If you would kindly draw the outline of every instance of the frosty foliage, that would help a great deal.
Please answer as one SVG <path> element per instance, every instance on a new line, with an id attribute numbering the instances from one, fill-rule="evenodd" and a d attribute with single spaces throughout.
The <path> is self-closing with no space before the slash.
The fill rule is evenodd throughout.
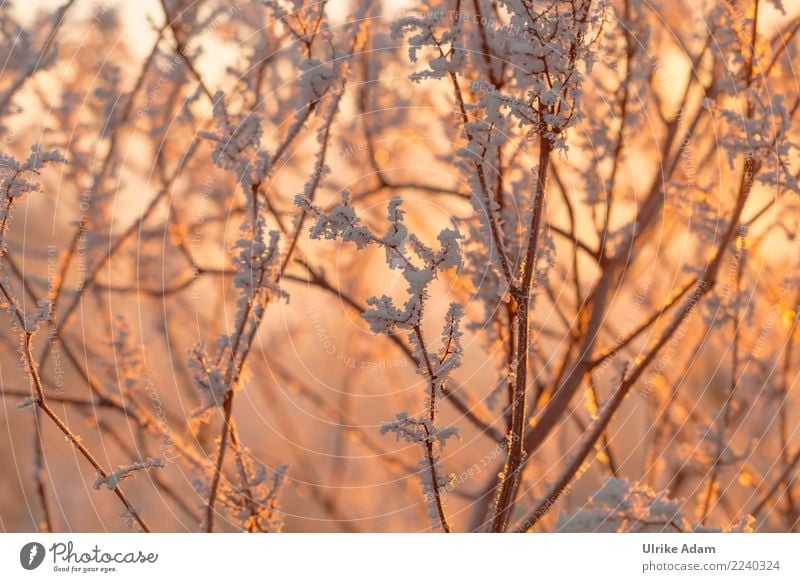
<path id="1" fill-rule="evenodd" d="M 30 426 L 11 435 L 14 452 L 29 446 L 31 526 L 54 532 L 74 519 L 70 505 L 51 507 L 62 485 L 81 491 L 85 474 L 52 461 L 63 441 L 92 475 L 105 528 L 119 515 L 136 529 L 271 532 L 295 528 L 473 531 L 704 531 L 793 530 L 800 521 L 796 473 L 800 458 L 793 436 L 798 334 L 800 231 L 797 63 L 800 22 L 788 2 L 711 0 L 686 6 L 664 0 L 515 0 L 413 3 L 276 0 L 245 2 L 163 0 L 143 10 L 148 34 L 138 36 L 115 3 L 62 2 L 59 8 L 32 11 L 5 7 L 0 27 L 4 74 L 0 92 L 0 304 L 10 319 L 0 339 L 21 365 L 2 367 L 2 397 L 18 405 Z M 640 444 L 619 438 L 616 424 L 630 420 L 648 429 Z M 172 464 L 177 469 L 153 474 L 152 488 L 125 488 L 128 477 Z M 625 459 L 635 445 L 644 451 L 639 474 Z M 579 500 L 579 478 L 597 493 Z M 379 494 L 365 495 L 364 484 L 386 484 Z M 396 511 L 424 503 L 426 511 Z"/>
<path id="2" fill-rule="evenodd" d="M 415 235 L 409 233 L 403 221 L 402 201 L 396 197 L 389 203 L 387 217 L 389 225 L 384 235 L 375 233 L 362 223 L 350 203 L 350 193 L 344 192 L 342 196 L 343 202 L 327 213 L 304 197 L 298 196 L 295 203 L 317 219 L 309 231 L 312 239 L 340 240 L 354 243 L 360 250 L 369 245 L 375 245 L 384 249 L 387 265 L 392 269 L 400 270 L 408 285 L 407 290 L 409 296 L 402 308 L 398 307 L 392 298 L 385 295 L 369 298 L 366 303 L 371 307 L 363 314 L 374 333 L 389 333 L 395 328 L 413 330 L 421 325 L 424 303 L 428 295 L 428 288 L 441 272 L 462 267 L 462 261 L 459 244 L 463 236 L 455 229 L 444 229 L 438 235 L 439 248 L 436 250 L 426 245 Z"/>
<path id="3" fill-rule="evenodd" d="M 586 505 L 570 515 L 563 513 L 559 516 L 556 528 L 558 532 L 576 533 L 587 532 L 603 533 L 616 532 L 700 532 L 723 531 L 721 528 L 712 528 L 691 524 L 683 514 L 683 502 L 671 499 L 663 492 L 656 492 L 646 485 L 630 482 L 622 478 L 613 477 L 608 479 L 602 487 L 594 493 Z M 754 520 L 751 516 L 744 516 L 724 531 L 737 532 L 745 532 L 752 531 L 751 526 Z"/>
<path id="4" fill-rule="evenodd" d="M 128 392 L 136 388 L 144 372 L 143 348 L 137 341 L 136 332 L 130 319 L 124 315 L 118 315 L 113 319 L 110 340 L 112 351 L 112 358 L 100 362 L 107 367 L 109 374 L 115 380 L 114 384 Z"/>
<path id="5" fill-rule="evenodd" d="M 26 194 L 42 191 L 42 185 L 39 181 L 40 170 L 54 163 L 67 164 L 66 158 L 58 151 L 43 151 L 40 145 L 36 144 L 31 146 L 30 155 L 22 162 L 6 152 L 0 156 L 0 258 L 7 253 L 7 237 L 14 207 Z M 4 272 L 0 271 L 0 287 L 2 291 L 0 298 L 0 305 L 11 313 L 12 327 L 29 336 L 34 334 L 42 324 L 51 318 L 53 305 L 48 298 L 37 299 L 33 310 L 26 311 L 25 304 L 21 304 L 14 293 Z"/>
<path id="6" fill-rule="evenodd" d="M 23 161 L 18 160 L 8 153 L 0 154 L 0 254 L 4 253 L 6 245 L 5 240 L 7 234 L 13 206 L 26 194 L 40 191 L 42 186 L 38 179 L 39 173 L 44 167 L 54 163 L 67 163 L 66 158 L 57 151 L 43 151 L 40 145 L 36 144 L 31 147 L 29 156 Z"/>
<path id="7" fill-rule="evenodd" d="M 369 297 L 366 304 L 371 307 L 362 314 L 374 333 L 390 334 L 397 329 L 406 330 L 420 374 L 427 379 L 426 415 L 414 418 L 405 412 L 398 414 L 395 420 L 382 424 L 381 433 L 394 432 L 397 438 L 420 444 L 424 453 L 420 461 L 423 488 L 434 523 L 447 529 L 442 514 L 440 490 L 448 486 L 451 478 L 442 474 L 439 465 L 439 457 L 447 439 L 459 433 L 455 428 L 439 429 L 436 425 L 437 406 L 452 370 L 459 366 L 462 353 L 460 323 L 463 314 L 462 307 L 456 303 L 451 304 L 446 316 L 439 353 L 429 354 L 422 330 L 424 305 L 429 295 L 429 287 L 441 272 L 462 267 L 460 248 L 461 234 L 455 229 L 444 229 L 438 235 L 439 249 L 426 246 L 415 234 L 409 232 L 405 224 L 401 199 L 395 198 L 389 202 L 387 216 L 388 226 L 384 234 L 378 234 L 362 223 L 350 203 L 350 193 L 343 192 L 342 203 L 328 212 L 315 205 L 307 197 L 297 196 L 295 203 L 316 219 L 309 232 L 312 239 L 338 240 L 354 243 L 359 250 L 373 244 L 384 249 L 388 268 L 400 270 L 407 283 L 408 300 L 399 308 L 392 298 L 386 295 Z"/>
<path id="8" fill-rule="evenodd" d="M 298 84 L 300 89 L 300 97 L 299 102 L 301 107 L 311 107 L 316 105 L 339 81 L 339 73 L 333 65 L 327 65 L 316 59 L 308 59 L 300 63 L 299 67 L 301 74 Z"/>
<path id="9" fill-rule="evenodd" d="M 391 433 L 395 434 L 397 439 L 421 445 L 422 453 L 419 463 L 419 473 L 424 497 L 428 507 L 428 514 L 436 527 L 445 527 L 439 509 L 439 505 L 442 501 L 442 492 L 450 487 L 454 477 L 453 473 L 447 474 L 443 473 L 440 464 L 440 456 L 448 438 L 459 436 L 457 428 L 451 427 L 436 430 L 429 418 L 419 417 L 409 417 L 407 412 L 397 413 L 395 420 L 383 423 L 380 430 L 381 434 Z"/>
<path id="10" fill-rule="evenodd" d="M 278 231 L 266 233 L 263 215 L 259 214 L 254 225 L 243 223 L 242 237 L 233 244 L 235 273 L 233 281 L 239 293 L 236 303 L 237 309 L 235 318 L 234 333 L 221 335 L 216 341 L 214 355 L 209 357 L 200 343 L 192 350 L 189 362 L 196 383 L 202 395 L 202 406 L 191 415 L 203 421 L 209 421 L 212 408 L 221 406 L 228 392 L 237 388 L 241 379 L 244 363 L 242 356 L 248 350 L 249 342 L 254 338 L 263 319 L 267 305 L 271 301 L 289 298 L 279 285 L 281 260 Z"/>
<path id="11" fill-rule="evenodd" d="M 262 131 L 260 118 L 254 114 L 235 116 L 229 114 L 222 91 L 213 95 L 213 111 L 218 133 L 202 132 L 201 136 L 213 143 L 212 159 L 217 166 L 234 175 L 238 183 L 243 186 L 248 205 L 253 210 L 240 225 L 240 237 L 232 244 L 233 284 L 238 291 L 237 308 L 232 334 L 221 334 L 215 343 L 213 356 L 209 356 L 202 344 L 197 344 L 190 354 L 189 365 L 202 398 L 201 405 L 191 416 L 203 422 L 210 421 L 213 409 L 221 406 L 231 391 L 239 387 L 247 353 L 263 319 L 267 305 L 271 300 L 288 299 L 288 295 L 280 288 L 281 268 L 280 236 L 277 230 L 267 231 L 264 204 L 257 199 L 261 185 L 268 178 L 271 161 L 270 155 L 260 148 Z"/>
<path id="12" fill-rule="evenodd" d="M 94 90 L 94 96 L 99 103 L 103 111 L 103 128 L 102 133 L 104 136 L 113 135 L 114 131 L 122 120 L 120 119 L 122 109 L 119 105 L 120 100 L 123 99 L 122 90 L 122 71 L 119 66 L 111 65 L 102 69 L 98 83 Z"/>
<path id="13" fill-rule="evenodd" d="M 134 477 L 135 473 L 155 468 L 159 469 L 164 467 L 164 462 L 160 459 L 148 458 L 143 461 L 125 466 L 120 466 L 119 468 L 105 476 L 99 475 L 93 485 L 93 489 L 99 489 L 103 486 L 110 490 L 116 489 L 123 480 Z"/>
<path id="14" fill-rule="evenodd" d="M 458 48 L 457 44 L 461 34 L 461 27 L 447 22 L 434 10 L 422 17 L 410 16 L 401 18 L 395 21 L 392 26 L 393 35 L 397 37 L 408 35 L 409 48 L 408 53 L 412 62 L 417 63 L 420 50 L 426 47 L 433 47 L 432 55 L 428 61 L 428 69 L 413 73 L 410 78 L 418 82 L 427 79 L 440 79 L 449 74 L 460 72 L 466 61 L 465 51 Z"/>
<path id="15" fill-rule="evenodd" d="M 283 527 L 283 515 L 280 510 L 279 497 L 286 483 L 289 464 L 283 464 L 271 469 L 255 458 L 247 448 L 237 451 L 237 462 L 239 467 L 241 482 L 225 500 L 229 506 L 229 510 L 244 526 L 244 531 L 279 532 Z"/>
<path id="16" fill-rule="evenodd" d="M 234 173 L 239 183 L 248 188 L 264 181 L 270 169 L 270 155 L 260 148 L 262 133 L 260 118 L 254 114 L 247 114 L 239 116 L 231 116 L 227 110 L 223 93 L 220 91 L 215 94 L 213 112 L 218 132 L 200 132 L 201 136 L 215 144 L 212 154 L 212 158 L 215 164 L 224 170 Z"/>
<path id="17" fill-rule="evenodd" d="M 193 416 L 208 420 L 207 411 L 212 408 L 221 406 L 229 388 L 226 384 L 225 370 L 211 362 L 202 345 L 197 345 L 193 348 L 188 364 L 195 382 L 201 393 L 202 403 L 200 409 L 194 412 Z"/>

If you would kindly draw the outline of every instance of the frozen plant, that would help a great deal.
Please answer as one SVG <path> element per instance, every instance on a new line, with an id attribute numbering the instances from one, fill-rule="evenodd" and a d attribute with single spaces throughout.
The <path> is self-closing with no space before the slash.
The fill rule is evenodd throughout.
<path id="1" fill-rule="evenodd" d="M 460 233 L 454 229 L 443 229 L 437 237 L 440 244 L 438 251 L 429 247 L 406 228 L 401 199 L 392 199 L 388 206 L 386 234 L 380 235 L 361 223 L 350 203 L 350 194 L 345 191 L 342 195 L 343 202 L 327 213 L 303 196 L 296 197 L 296 203 L 317 220 L 310 228 L 311 239 L 340 240 L 353 243 L 360 249 L 373 245 L 383 248 L 388 268 L 400 270 L 407 284 L 408 298 L 400 309 L 389 296 L 371 297 L 367 300 L 368 309 L 362 314 L 374 333 L 391 334 L 396 329 L 406 330 L 419 373 L 426 379 L 426 413 L 419 417 L 413 417 L 404 412 L 397 415 L 395 420 L 381 425 L 381 433 L 392 432 L 400 439 L 420 444 L 424 450 L 421 461 L 423 490 L 430 507 L 430 514 L 437 526 L 447 532 L 451 529 L 444 511 L 443 493 L 451 479 L 440 472 L 439 459 L 447 439 L 458 434 L 455 428 L 437 428 L 437 408 L 451 371 L 459 366 L 462 353 L 460 324 L 462 306 L 452 303 L 445 318 L 441 349 L 438 354 L 430 352 L 423 333 L 423 314 L 430 286 L 439 273 L 461 267 L 462 261 L 459 247 Z"/>
<path id="2" fill-rule="evenodd" d="M 0 45 L 5 67 L 0 93 L 0 301 L 11 322 L 0 329 L 0 390 L 12 427 L 0 470 L 15 462 L 35 499 L 28 512 L 9 511 L 12 528 L 53 531 L 95 528 L 171 531 L 583 531 L 798 530 L 800 518 L 797 394 L 800 230 L 797 72 L 800 22 L 789 3 L 770 0 L 641 3 L 630 0 L 437 0 L 399 8 L 391 2 L 165 0 L 143 6 L 141 35 L 117 6 L 81 11 L 79 2 L 65 0 L 51 10 L 3 10 Z M 123 478 L 147 469 L 147 484 Z M 79 509 L 91 501 L 99 521 Z"/>
<path id="3" fill-rule="evenodd" d="M 559 516 L 556 530 L 560 532 L 634 532 L 638 533 L 651 532 L 700 532 L 723 531 L 720 527 L 716 529 L 691 524 L 683 514 L 683 504 L 679 501 L 671 499 L 663 492 L 656 493 L 648 486 L 629 482 L 623 478 L 609 478 L 603 486 L 594 493 L 586 505 L 571 515 L 563 513 Z M 748 515 L 741 518 L 729 528 L 724 531 L 739 532 L 750 532 L 754 518 Z"/>
<path id="4" fill-rule="evenodd" d="M 119 482 L 125 479 L 132 478 L 137 471 L 146 471 L 153 468 L 163 468 L 165 463 L 160 459 L 147 458 L 145 461 L 126 466 L 121 466 L 111 473 L 106 475 L 99 475 L 94 483 L 93 488 L 98 489 L 102 486 L 106 486 L 109 490 L 113 490 L 118 486 Z"/>

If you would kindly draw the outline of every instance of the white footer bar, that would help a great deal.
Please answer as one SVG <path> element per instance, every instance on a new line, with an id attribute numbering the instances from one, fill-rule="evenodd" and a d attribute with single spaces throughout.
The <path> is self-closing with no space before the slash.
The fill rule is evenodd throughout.
<path id="1" fill-rule="evenodd" d="M 171 581 L 187 576 L 199 576 L 202 581 L 229 582 L 256 579 L 260 580 L 343 581 L 383 581 L 436 580 L 493 581 L 511 575 L 517 580 L 589 580 L 593 581 L 666 580 L 800 581 L 800 534 L 528 534 L 524 535 L 454 534 L 283 534 L 261 535 L 233 534 L 0 534 L 0 580 L 46 580 Z"/>

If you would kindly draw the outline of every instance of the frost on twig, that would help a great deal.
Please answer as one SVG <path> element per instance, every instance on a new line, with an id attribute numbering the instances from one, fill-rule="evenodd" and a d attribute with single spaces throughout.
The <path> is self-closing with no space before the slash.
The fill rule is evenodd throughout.
<path id="1" fill-rule="evenodd" d="M 198 343 L 191 351 L 188 365 L 191 371 L 196 385 L 199 389 L 202 397 L 201 408 L 191 414 L 194 418 L 208 419 L 206 414 L 211 408 L 221 406 L 227 390 L 225 378 L 225 371 L 219 366 L 212 364 L 202 345 Z"/>
<path id="2" fill-rule="evenodd" d="M 344 192 L 342 203 L 334 208 L 330 213 L 326 213 L 306 198 L 298 196 L 295 202 L 317 219 L 310 229 L 311 239 L 341 240 L 355 243 L 360 250 L 371 244 L 384 248 L 386 255 L 386 262 L 391 269 L 400 269 L 408 285 L 409 297 L 402 308 L 396 306 L 393 299 L 385 295 L 367 299 L 370 308 L 363 315 L 374 333 L 389 333 L 394 327 L 409 330 L 421 324 L 423 302 L 428 297 L 428 287 L 440 272 L 463 266 L 459 245 L 462 236 L 457 230 L 448 228 L 438 234 L 439 251 L 426 246 L 416 235 L 409 233 L 403 219 L 402 200 L 396 197 L 390 201 L 388 208 L 389 227 L 384 235 L 376 234 L 362 223 L 351 204 L 349 192 Z"/>
<path id="3" fill-rule="evenodd" d="M 5 198 L 18 198 L 27 193 L 40 191 L 42 185 L 34 179 L 40 169 L 51 163 L 67 163 L 66 158 L 56 150 L 44 151 L 36 144 L 31 147 L 31 151 L 26 161 L 19 161 L 9 154 L 0 154 L 0 172 L 2 172 L 2 179 L 0 186 Z"/>
<path id="4" fill-rule="evenodd" d="M 236 273 L 233 278 L 233 282 L 240 292 L 236 302 L 237 310 L 233 329 L 237 331 L 232 334 L 222 334 L 217 340 L 213 357 L 207 354 L 202 344 L 197 344 L 190 353 L 189 365 L 202 396 L 201 407 L 192 413 L 192 417 L 201 422 L 207 421 L 212 408 L 221 406 L 228 391 L 236 388 L 241 380 L 240 369 L 244 363 L 239 352 L 248 344 L 241 339 L 254 336 L 264 315 L 268 301 L 274 299 L 288 299 L 288 295 L 283 291 L 278 282 L 280 278 L 280 241 L 277 231 L 266 233 L 263 214 L 259 213 L 253 226 L 247 221 L 242 224 L 242 237 L 232 245 L 235 252 L 233 260 Z"/>
<path id="5" fill-rule="evenodd" d="M 24 331 L 27 333 L 35 333 L 38 329 L 41 323 L 45 322 L 50 318 L 52 311 L 52 306 L 51 302 L 45 299 L 40 299 L 37 304 L 37 308 L 31 313 L 25 313 L 24 318 Z"/>
<path id="6" fill-rule="evenodd" d="M 237 516 L 244 531 L 280 532 L 283 528 L 283 514 L 280 509 L 279 498 L 286 483 L 289 464 L 282 464 L 270 470 L 261 462 L 252 455 L 248 449 L 243 448 L 237 452 L 241 481 L 240 485 L 235 488 L 235 495 L 230 495 L 226 498 L 231 514 Z"/>
<path id="7" fill-rule="evenodd" d="M 5 240 L 13 207 L 25 194 L 41 191 L 41 184 L 36 180 L 40 170 L 51 163 L 67 163 L 66 157 L 56 151 L 44 151 L 36 144 L 31 147 L 31 152 L 26 160 L 20 161 L 9 154 L 0 154 L 0 256 L 5 252 Z"/>
<path id="8" fill-rule="evenodd" d="M 423 493 L 427 503 L 429 516 L 438 525 L 442 526 L 438 503 L 441 503 L 442 492 L 448 490 L 454 478 L 453 474 L 444 474 L 440 467 L 440 455 L 448 439 L 453 437 L 460 438 L 458 428 L 452 427 L 436 429 L 428 417 L 410 417 L 407 412 L 396 413 L 395 420 L 383 423 L 380 430 L 381 434 L 394 433 L 398 441 L 402 440 L 421 445 L 423 453 L 419 461 L 420 467 L 420 475 Z"/>
<path id="9" fill-rule="evenodd" d="M 136 332 L 130 319 L 125 315 L 121 314 L 114 317 L 111 323 L 110 338 L 109 338 L 112 350 L 111 358 L 100 361 L 106 367 L 108 375 L 114 379 L 113 383 L 125 391 L 133 391 L 145 373 L 144 360 L 144 350 L 142 345 L 136 341 Z"/>
<path id="10" fill-rule="evenodd" d="M 129 507 L 122 511 L 119 516 L 125 523 L 127 528 L 131 529 L 136 525 L 141 517 L 141 509 L 133 507 Z"/>
<path id="11" fill-rule="evenodd" d="M 16 405 L 18 409 L 22 409 L 29 408 L 33 406 L 37 403 L 36 399 L 32 397 L 27 397 L 21 401 Z"/>
<path id="12" fill-rule="evenodd" d="M 396 419 L 382 426 L 381 433 L 394 432 L 397 438 L 420 444 L 424 450 L 421 461 L 423 490 L 435 523 L 449 531 L 443 508 L 442 492 L 450 484 L 450 477 L 442 475 L 439 465 L 440 453 L 447 439 L 458 434 L 455 428 L 440 429 L 436 427 L 437 406 L 452 370 L 459 366 L 462 353 L 460 323 L 463 308 L 454 302 L 447 313 L 439 353 L 431 353 L 425 341 L 422 329 L 423 312 L 430 285 L 439 273 L 452 269 L 461 269 L 462 263 L 460 248 L 461 234 L 455 229 L 446 228 L 438 234 L 439 250 L 426 246 L 415 234 L 409 232 L 405 224 L 401 198 L 395 198 L 390 201 L 387 214 L 388 228 L 384 234 L 377 234 L 361 222 L 350 202 L 350 195 L 345 191 L 342 203 L 328 213 L 316 206 L 306 197 L 298 196 L 295 203 L 316 219 L 310 230 L 311 238 L 353 242 L 360 250 L 372 244 L 384 249 L 386 262 L 390 269 L 400 270 L 408 285 L 407 289 L 408 297 L 402 307 L 397 306 L 392 298 L 386 295 L 370 297 L 366 302 L 370 307 L 363 315 L 374 333 L 391 333 L 398 329 L 407 330 L 419 373 L 426 378 L 426 413 L 419 417 L 411 417 L 405 412 L 397 415 Z"/>
<path id="13" fill-rule="evenodd" d="M 241 445 L 232 450 L 235 457 L 236 479 L 225 479 L 220 481 L 219 486 L 218 500 L 224 507 L 226 512 L 243 532 L 281 532 L 284 524 L 284 514 L 280 505 L 280 498 L 288 479 L 289 465 L 284 463 L 270 468 L 252 453 L 248 447 Z M 193 487 L 200 496 L 206 497 L 210 491 L 209 476 L 214 477 L 210 466 L 205 477 L 198 477 L 193 480 Z"/>
<path id="14" fill-rule="evenodd" d="M 223 92 L 219 91 L 214 96 L 213 111 L 217 132 L 200 131 L 200 136 L 214 143 L 212 158 L 214 164 L 223 169 L 234 173 L 239 183 L 246 187 L 262 183 L 269 173 L 271 166 L 270 154 L 260 148 L 262 133 L 261 120 L 258 115 L 251 113 L 245 115 L 235 116 L 228 112 Z"/>
<path id="15" fill-rule="evenodd" d="M 751 526 L 754 520 L 751 516 L 745 516 L 728 528 L 709 528 L 691 524 L 683 514 L 683 502 L 669 498 L 665 492 L 656 492 L 648 486 L 640 483 L 632 483 L 622 478 L 612 477 L 603 486 L 595 492 L 588 503 L 572 515 L 561 513 L 556 528 L 558 532 L 576 533 L 581 532 L 701 532 L 726 531 L 747 532 L 752 531 Z"/>
<path id="16" fill-rule="evenodd" d="M 110 490 L 117 488 L 120 482 L 125 479 L 133 477 L 136 472 L 141 471 L 146 471 L 152 468 L 163 468 L 165 463 L 160 459 L 148 458 L 144 461 L 125 466 L 121 466 L 116 470 L 106 476 L 98 475 L 93 485 L 93 489 L 99 489 L 104 485 Z"/>
<path id="17" fill-rule="evenodd" d="M 466 51 L 458 49 L 457 44 L 461 31 L 460 22 L 448 22 L 433 11 L 427 15 L 402 17 L 392 24 L 392 32 L 395 37 L 413 33 L 409 39 L 409 57 L 412 62 L 417 62 L 419 50 L 428 47 L 434 47 L 433 54 L 428 62 L 428 69 L 413 73 L 410 78 L 415 81 L 419 82 L 425 79 L 439 79 L 450 73 L 460 72 L 466 64 Z"/>
<path id="18" fill-rule="evenodd" d="M 20 332 L 22 338 L 35 334 L 38 330 L 41 324 L 49 320 L 52 314 L 52 303 L 46 299 L 40 299 L 37 303 L 36 309 L 31 312 L 26 312 L 11 289 L 9 282 L 6 278 L 0 278 L 0 308 L 6 309 L 11 315 L 12 326 L 15 330 Z"/>

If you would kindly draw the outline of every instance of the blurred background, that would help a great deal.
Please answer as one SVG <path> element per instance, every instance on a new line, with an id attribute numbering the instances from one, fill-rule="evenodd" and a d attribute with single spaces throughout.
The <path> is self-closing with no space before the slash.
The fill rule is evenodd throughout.
<path id="1" fill-rule="evenodd" d="M 436 249 L 440 230 L 455 227 L 464 237 L 465 267 L 443 273 L 431 286 L 422 323 L 434 350 L 451 301 L 464 304 L 463 358 L 446 388 L 461 402 L 440 401 L 438 423 L 461 433 L 441 450 L 440 466 L 452 476 L 445 503 L 456 530 L 481 529 L 491 508 L 491 485 L 505 463 L 509 326 L 477 212 L 469 200 L 475 183 L 458 151 L 466 145 L 459 107 L 449 77 L 410 79 L 438 55 L 429 45 L 409 59 L 409 37 L 391 29 L 398 17 L 427 17 L 437 35 L 455 29 L 466 56 L 457 77 L 470 117 L 487 118 L 487 88 L 522 99 L 527 87 L 515 78 L 515 35 L 507 3 L 483 1 L 427 5 L 393 2 L 83 2 L 4 2 L 0 41 L 0 144 L 3 154 L 24 162 L 36 144 L 67 159 L 18 175 L 41 188 L 10 201 L 11 163 L 3 163 L 8 224 L 0 273 L 23 313 L 35 313 L 38 300 L 51 299 L 54 307 L 33 338 L 33 353 L 52 409 L 109 471 L 157 457 L 164 467 L 134 472 L 120 483 L 133 508 L 157 531 L 203 531 L 223 418 L 197 375 L 196 346 L 221 356 L 241 321 L 234 246 L 250 213 L 248 183 L 220 165 L 218 143 L 235 144 L 237 159 L 267 151 L 273 168 L 258 185 L 267 229 L 279 231 L 282 257 L 298 224 L 301 234 L 278 284 L 288 297 L 270 296 L 236 386 L 234 452 L 226 457 L 215 528 L 231 532 L 252 526 L 236 472 L 250 473 L 268 512 L 259 530 L 421 532 L 433 528 L 421 483 L 420 447 L 379 430 L 399 412 L 425 413 L 426 381 L 404 341 L 374 333 L 360 315 L 371 295 L 405 300 L 407 283 L 379 248 L 311 238 L 294 199 L 315 181 L 315 204 L 331 210 L 348 191 L 362 223 L 385 233 L 388 201 L 402 197 L 408 230 Z M 546 258 L 531 317 L 529 415 L 532 425 L 577 354 L 606 255 L 619 251 L 653 189 L 662 208 L 631 250 L 605 306 L 591 359 L 598 359 L 548 438 L 529 459 L 515 517 L 534 507 L 578 450 L 576 445 L 614 392 L 624 368 L 639 364 L 678 312 L 688 283 L 707 265 L 729 224 L 743 170 L 736 139 L 756 135 L 763 158 L 713 291 L 687 316 L 642 374 L 570 487 L 536 526 L 536 531 L 554 531 L 559 517 L 593 508 L 592 494 L 610 477 L 675 498 L 687 523 L 727 528 L 751 512 L 760 531 L 794 531 L 798 524 L 797 308 L 800 303 L 796 139 L 798 14 L 792 3 L 760 2 L 755 45 L 748 44 L 754 20 L 751 2 L 609 2 L 593 30 L 593 66 L 581 66 L 580 116 L 551 162 L 546 205 Z M 33 388 L 12 307 L 1 328 L 0 531 L 126 531 L 139 526 L 111 490 L 95 482 L 98 474 L 51 420 L 25 403 Z M 527 225 L 538 154 L 536 139 L 504 112 L 503 139 L 490 160 L 511 238 Z M 243 142 L 234 128 L 246 128 L 256 116 L 260 130 Z M 226 112 L 214 111 L 217 90 L 224 93 Z M 740 71 L 749 64 L 756 69 L 747 83 Z"/>

